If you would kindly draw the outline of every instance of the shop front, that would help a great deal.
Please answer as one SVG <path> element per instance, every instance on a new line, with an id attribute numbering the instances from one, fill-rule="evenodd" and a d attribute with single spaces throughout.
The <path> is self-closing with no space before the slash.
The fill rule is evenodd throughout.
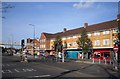
<path id="1" fill-rule="evenodd" d="M 83 54 L 82 49 L 70 49 L 65 51 L 67 51 L 67 58 L 74 59 L 82 59 L 82 52 Z M 91 59 L 91 52 L 93 51 L 89 50 L 88 51 L 84 51 L 84 56 L 87 56 L 84 58 Z"/>
<path id="2" fill-rule="evenodd" d="M 111 57 L 111 49 L 94 49 L 93 52 L 93 56 L 94 60 L 100 60 L 98 59 L 103 60 L 110 61 Z"/>
<path id="3" fill-rule="evenodd" d="M 77 59 L 81 56 L 82 52 L 82 50 L 78 49 L 70 49 L 65 51 L 67 51 L 67 58 L 72 59 Z"/>

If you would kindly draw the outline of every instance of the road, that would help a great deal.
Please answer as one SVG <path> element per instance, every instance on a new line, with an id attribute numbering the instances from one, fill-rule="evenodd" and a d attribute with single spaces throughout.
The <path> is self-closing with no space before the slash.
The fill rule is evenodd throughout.
<path id="1" fill-rule="evenodd" d="M 17 79 L 26 78 L 31 78 L 29 79 L 37 78 L 46 77 L 52 79 L 56 79 L 62 77 L 70 77 L 72 78 L 77 77 L 75 78 L 80 77 L 95 77 L 95 78 L 99 77 L 111 79 L 119 79 L 117 78 L 119 73 L 114 71 L 111 71 L 107 69 L 107 66 L 100 65 L 94 64 L 88 64 L 77 62 L 64 62 L 66 63 L 58 62 L 44 62 L 38 61 L 34 62 L 36 61 L 26 62 L 20 62 L 20 58 L 16 56 L 8 56 L 4 55 L 3 57 L 2 55 L 2 77 L 3 79 L 8 78 L 13 78 Z M 117 77 L 116 76 L 114 75 L 117 75 Z"/>

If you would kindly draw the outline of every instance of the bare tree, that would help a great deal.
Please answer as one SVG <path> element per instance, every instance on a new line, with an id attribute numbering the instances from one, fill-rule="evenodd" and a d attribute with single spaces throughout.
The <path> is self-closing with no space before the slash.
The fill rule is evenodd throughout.
<path id="1" fill-rule="evenodd" d="M 7 13 L 9 9 L 11 9 L 15 7 L 16 6 L 14 6 L 9 3 L 4 2 L 0 2 L 0 12 L 3 13 Z M 1 19 L 6 19 L 6 17 L 4 16 L 0 16 L 3 18 Z"/>

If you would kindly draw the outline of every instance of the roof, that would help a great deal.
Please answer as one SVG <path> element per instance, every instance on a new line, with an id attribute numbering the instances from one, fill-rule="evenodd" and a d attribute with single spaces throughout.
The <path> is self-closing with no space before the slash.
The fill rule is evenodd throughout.
<path id="1" fill-rule="evenodd" d="M 87 31 L 87 32 L 91 32 L 105 30 L 115 28 L 118 26 L 117 23 L 117 21 L 115 20 L 111 20 L 113 21 L 109 21 L 96 24 L 90 25 L 86 27 Z M 80 31 L 85 27 L 79 27 L 81 28 L 71 29 L 73 30 L 68 30 L 65 32 L 59 32 L 54 34 L 48 33 L 43 33 L 46 37 L 47 38 L 56 38 L 56 36 L 60 36 L 63 37 L 73 35 L 80 34 Z"/>
<path id="2" fill-rule="evenodd" d="M 30 39 L 29 37 L 27 40 L 27 43 L 33 43 L 33 40 L 34 40 L 35 43 L 38 43 L 40 41 L 36 39 Z"/>

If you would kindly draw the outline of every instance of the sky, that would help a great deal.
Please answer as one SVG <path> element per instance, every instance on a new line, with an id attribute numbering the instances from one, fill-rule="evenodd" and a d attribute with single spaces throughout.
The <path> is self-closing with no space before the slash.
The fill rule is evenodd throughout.
<path id="1" fill-rule="evenodd" d="M 42 32 L 53 33 L 62 32 L 63 30 L 63 28 L 67 28 L 67 30 L 69 30 L 81 27 L 83 26 L 86 21 L 89 25 L 96 24 L 102 22 L 108 21 L 116 19 L 118 12 L 118 2 L 5 2 L 10 5 L 14 7 L 13 8 L 7 9 L 5 13 L 4 11 L 1 16 L 5 18 L 2 19 L 2 41 L 5 42 L 9 42 L 13 41 L 16 42 L 20 42 L 22 38 L 23 39 L 32 38 L 34 37 L 34 28 L 35 26 L 35 37 L 39 39 Z M 5 3 L 4 1 L 3 6 Z M 30 25 L 31 23 L 32 25 Z M 33 24 L 34 26 L 32 26 Z"/>

